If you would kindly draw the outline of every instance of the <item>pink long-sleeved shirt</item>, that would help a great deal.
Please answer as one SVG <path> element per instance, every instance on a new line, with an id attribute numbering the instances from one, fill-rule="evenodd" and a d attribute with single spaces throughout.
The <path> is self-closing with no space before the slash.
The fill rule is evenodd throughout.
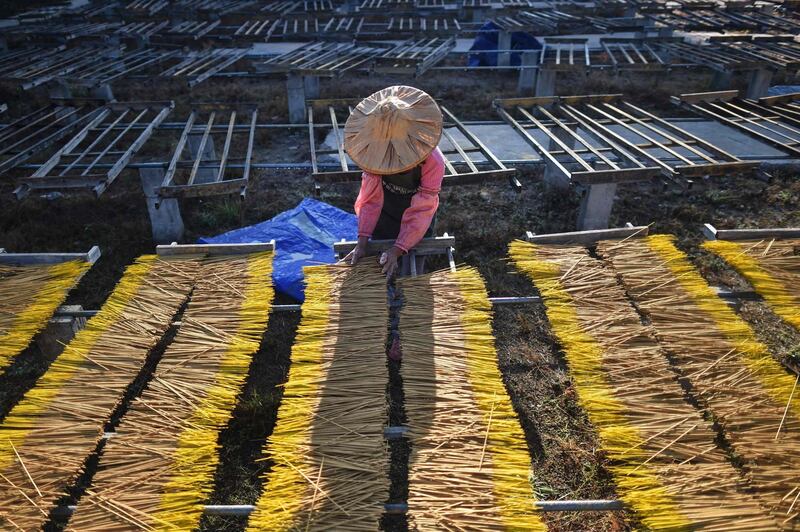
<path id="1" fill-rule="evenodd" d="M 401 222 L 401 230 L 394 244 L 406 253 L 421 240 L 428 229 L 439 204 L 439 194 L 445 170 L 444 156 L 437 147 L 423 162 L 420 186 L 412 198 L 410 206 L 405 210 Z M 354 207 L 358 220 L 358 236 L 371 237 L 380 216 L 383 206 L 384 196 L 381 176 L 371 173 L 363 172 L 361 187 Z"/>

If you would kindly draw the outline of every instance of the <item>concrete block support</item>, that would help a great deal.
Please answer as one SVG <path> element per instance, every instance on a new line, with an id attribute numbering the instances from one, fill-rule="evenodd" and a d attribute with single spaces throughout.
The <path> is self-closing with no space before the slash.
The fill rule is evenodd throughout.
<path id="1" fill-rule="evenodd" d="M 92 88 L 91 93 L 92 97 L 100 99 L 107 102 L 111 102 L 115 100 L 111 86 L 108 82 L 103 84 Z"/>
<path id="2" fill-rule="evenodd" d="M 509 50 L 511 49 L 511 33 L 506 31 L 501 30 L 498 34 L 498 50 L 504 50 L 499 52 L 497 62 L 498 66 L 509 66 L 510 62 L 511 54 Z"/>
<path id="3" fill-rule="evenodd" d="M 201 166 L 198 170 L 195 180 L 195 184 L 200 184 L 212 182 L 216 179 L 218 169 L 211 167 L 203 167 L 201 162 Z M 202 157 L 201 161 L 211 161 L 216 160 L 216 155 L 213 137 L 209 135 L 203 147 Z M 203 134 L 190 134 L 187 139 L 188 148 L 193 158 L 196 157 L 201 146 L 203 137 Z"/>
<path id="4" fill-rule="evenodd" d="M 287 98 L 289 113 L 289 119 L 290 123 L 304 123 L 306 118 L 305 89 L 305 82 L 303 76 L 293 74 L 289 74 L 287 78 Z"/>
<path id="5" fill-rule="evenodd" d="M 767 96 L 768 91 L 772 80 L 773 72 L 767 69 L 760 69 L 752 72 L 749 81 L 746 93 L 746 97 L 750 99 L 756 99 Z"/>
<path id="6" fill-rule="evenodd" d="M 314 99 L 319 98 L 320 94 L 320 80 L 318 76 L 303 76 L 305 96 L 306 99 Z"/>
<path id="7" fill-rule="evenodd" d="M 519 74 L 517 92 L 519 96 L 528 96 L 534 93 L 534 89 L 536 81 L 537 70 L 530 68 L 521 68 Z M 538 54 L 535 52 L 523 52 L 521 55 L 521 66 L 523 67 L 536 65 Z"/>
<path id="8" fill-rule="evenodd" d="M 156 244 L 168 244 L 172 242 L 181 241 L 184 233 L 184 226 L 181 215 L 178 200 L 174 198 L 165 198 L 158 201 L 158 188 L 164 179 L 164 170 L 160 168 L 139 168 L 139 174 L 146 201 L 151 224 L 153 239 Z"/>
<path id="9" fill-rule="evenodd" d="M 86 318 L 62 316 L 64 317 L 53 317 L 42 332 L 37 335 L 35 342 L 37 347 L 42 355 L 49 360 L 53 360 L 60 355 L 63 350 L 65 345 L 69 343 L 78 331 L 85 327 Z M 66 305 L 58 308 L 59 310 L 74 311 L 79 311 L 84 309 L 81 305 Z"/>
<path id="10" fill-rule="evenodd" d="M 539 69 L 536 78 L 535 96 L 555 96 L 556 80 L 557 71 L 548 69 Z"/>
<path id="11" fill-rule="evenodd" d="M 580 205 L 577 228 L 579 230 L 586 230 L 603 229 L 608 228 L 610 215 L 613 205 L 617 186 L 614 182 L 609 184 L 601 184 L 589 185 L 583 198 Z"/>
<path id="12" fill-rule="evenodd" d="M 482 23 L 485 19 L 485 15 L 484 10 L 480 9 L 474 9 L 472 13 L 472 21 L 475 22 Z"/>
<path id="13" fill-rule="evenodd" d="M 715 70 L 713 74 L 710 87 L 712 91 L 723 90 L 729 89 L 731 85 L 732 81 L 732 72 L 728 71 L 721 71 Z"/>
<path id="14" fill-rule="evenodd" d="M 57 81 L 48 87 L 48 97 L 51 98 L 67 98 L 67 99 L 72 97 L 72 93 L 69 87 L 65 82 L 61 81 Z"/>

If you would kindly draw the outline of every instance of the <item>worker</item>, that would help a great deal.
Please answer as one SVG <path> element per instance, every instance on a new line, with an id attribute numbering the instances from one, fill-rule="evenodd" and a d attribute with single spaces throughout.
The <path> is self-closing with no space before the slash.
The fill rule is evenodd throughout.
<path id="1" fill-rule="evenodd" d="M 399 258 L 403 257 L 403 273 L 407 274 L 410 266 L 407 254 L 423 237 L 432 236 L 445 165 L 443 153 L 437 147 L 442 133 L 443 121 L 440 109 L 431 96 L 421 90 L 407 86 L 392 86 L 377 92 L 361 101 L 351 113 L 344 127 L 344 148 L 349 156 L 363 171 L 360 191 L 355 204 L 355 211 L 358 218 L 358 243 L 345 260 L 354 265 L 366 255 L 367 244 L 370 238 L 378 240 L 394 240 L 393 246 L 378 258 L 384 274 L 391 278 L 397 271 Z"/>

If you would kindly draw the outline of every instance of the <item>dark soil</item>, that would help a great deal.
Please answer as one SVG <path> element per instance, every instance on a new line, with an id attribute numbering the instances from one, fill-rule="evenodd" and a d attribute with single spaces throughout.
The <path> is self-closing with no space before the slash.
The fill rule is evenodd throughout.
<path id="1" fill-rule="evenodd" d="M 539 497 L 547 499 L 616 498 L 594 428 L 579 405 L 564 360 L 540 305 L 498 308 L 494 323 L 500 368 L 526 434 L 534 465 L 534 487 Z M 69 302 L 99 309 L 127 265 L 140 254 L 153 252 L 147 213 L 136 173 L 127 170 L 101 198 L 76 197 L 47 201 L 31 197 L 20 203 L 11 199 L 12 184 L 7 175 L 0 178 L 0 246 L 12 251 L 85 251 L 97 243 L 104 254 L 69 297 Z M 775 227 L 800 225 L 800 184 L 794 172 L 775 172 L 767 182 L 752 175 L 710 179 L 690 190 L 628 185 L 619 188 L 610 224 L 652 224 L 652 231 L 676 234 L 682 247 L 711 283 L 746 289 L 741 279 L 718 259 L 700 250 L 700 225 L 708 221 L 719 227 Z M 458 261 L 478 267 L 492 295 L 533 295 L 536 289 L 504 261 L 508 243 L 528 231 L 539 233 L 574 230 L 579 201 L 578 192 L 556 193 L 545 191 L 538 171 L 519 171 L 524 189 L 517 194 L 505 182 L 443 190 L 436 231 L 456 235 Z M 271 433 L 289 365 L 291 345 L 299 318 L 298 314 L 274 313 L 230 425 L 221 435 L 222 454 L 212 503 L 254 503 L 269 463 L 258 461 L 265 438 Z M 244 203 L 232 198 L 182 201 L 182 212 L 187 228 L 186 241 L 269 219 L 312 193 L 313 183 L 307 170 L 255 171 Z M 126 83 L 114 88 L 119 99 L 174 99 L 177 105 L 168 122 L 184 120 L 191 101 L 258 102 L 260 121 L 286 122 L 285 90 L 282 82 L 210 81 L 190 91 L 180 84 Z M 435 74 L 420 80 L 405 80 L 429 91 L 464 120 L 497 119 L 490 105 L 493 98 L 515 96 L 515 74 Z M 706 89 L 708 75 L 678 76 L 662 80 L 656 85 L 599 73 L 589 78 L 560 79 L 561 93 L 624 92 L 634 101 L 667 109 L 666 94 Z M 743 304 L 741 312 L 783 362 L 800 356 L 800 337 L 759 302 Z M 46 369 L 48 362 L 31 350 L 19 358 L 0 381 L 0 418 Z M 543 514 L 552 530 L 628 530 L 637 525 L 628 513 Z M 306 130 L 271 131 L 257 155 L 276 161 L 309 162 Z M 404 80 L 361 77 L 355 80 L 323 82 L 323 97 L 363 96 L 375 90 Z M 160 132 L 148 143 L 139 160 L 167 159 L 176 138 L 171 132 Z M 398 501 L 405 495 L 404 470 L 408 448 L 393 442 L 393 498 Z M 357 186 L 344 184 L 323 188 L 322 200 L 351 211 Z M 240 530 L 244 520 L 208 518 L 203 521 L 204 530 Z M 392 517 L 385 521 L 386 529 L 403 530 L 405 519 Z M 2 92 L 11 109 L 28 97 Z M 401 421 L 396 407 L 391 415 Z"/>

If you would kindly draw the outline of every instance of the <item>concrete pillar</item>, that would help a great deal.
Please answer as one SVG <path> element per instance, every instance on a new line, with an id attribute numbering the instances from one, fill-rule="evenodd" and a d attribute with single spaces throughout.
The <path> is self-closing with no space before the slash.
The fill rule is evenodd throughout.
<path id="1" fill-rule="evenodd" d="M 156 244 L 168 244 L 172 242 L 181 241 L 184 231 L 184 226 L 181 215 L 178 200 L 174 198 L 164 198 L 159 201 L 158 194 L 158 188 L 164 179 L 164 170 L 160 168 L 139 168 L 139 174 L 146 201 L 151 224 L 153 239 Z"/>
<path id="2" fill-rule="evenodd" d="M 519 96 L 528 96 L 533 94 L 536 81 L 536 76 L 537 70 L 529 68 L 521 68 L 519 74 L 517 92 Z M 521 66 L 533 66 L 537 64 L 538 53 L 534 52 L 523 52 L 521 55 Z"/>
<path id="3" fill-rule="evenodd" d="M 207 183 L 215 181 L 218 172 L 218 168 L 206 167 L 201 166 L 198 170 L 194 183 L 198 184 Z M 210 133 L 207 139 L 204 148 L 201 161 L 208 161 L 216 159 L 215 147 L 213 138 Z M 202 134 L 190 134 L 187 139 L 188 149 L 194 159 L 197 155 L 203 136 Z"/>
<path id="4" fill-rule="evenodd" d="M 577 228 L 579 230 L 586 230 L 603 229 L 608 228 L 610 215 L 613 205 L 617 186 L 614 182 L 609 184 L 599 184 L 589 185 L 583 198 L 580 205 Z"/>
<path id="5" fill-rule="evenodd" d="M 767 69 L 760 69 L 752 72 L 751 74 L 746 93 L 746 97 L 749 99 L 757 99 L 766 96 L 772 80 L 773 72 Z"/>
<path id="6" fill-rule="evenodd" d="M 85 327 L 86 318 L 64 316 L 62 317 L 55 317 L 51 319 L 45 329 L 37 335 L 35 342 L 37 347 L 42 355 L 47 359 L 52 361 L 58 357 L 63 350 L 65 345 L 69 343 L 78 331 Z M 70 311 L 79 311 L 84 309 L 81 305 L 66 305 L 61 307 L 57 310 Z"/>
<path id="7" fill-rule="evenodd" d="M 318 76 L 303 76 L 305 99 L 314 99 L 319 98 L 320 94 L 320 81 Z"/>
<path id="8" fill-rule="evenodd" d="M 552 162 L 546 161 L 543 179 L 546 186 L 554 189 L 565 190 L 569 188 L 570 184 L 569 180 Z M 570 148 L 573 148 L 575 144 L 575 139 L 564 130 L 559 128 L 554 131 L 555 136 Z M 564 150 L 555 140 L 550 139 L 548 151 L 559 150 Z"/>
<path id="9" fill-rule="evenodd" d="M 305 84 L 303 77 L 295 74 L 289 74 L 287 78 L 287 98 L 289 113 L 289 119 L 290 123 L 304 123 L 306 119 Z"/>
<path id="10" fill-rule="evenodd" d="M 484 10 L 480 9 L 474 9 L 472 13 L 472 21 L 474 22 L 483 23 L 485 19 L 485 15 Z"/>
<path id="11" fill-rule="evenodd" d="M 498 52 L 497 62 L 498 66 L 510 66 L 511 53 L 507 50 L 511 50 L 511 33 L 503 30 L 498 31 L 498 50 L 505 50 L 507 51 Z"/>
<path id="12" fill-rule="evenodd" d="M 732 71 L 725 71 L 715 70 L 712 77 L 711 86 L 711 91 L 724 90 L 729 89 L 731 85 L 732 79 Z"/>
<path id="13" fill-rule="evenodd" d="M 115 100 L 111 86 L 108 82 L 103 84 L 92 88 L 91 93 L 92 97 L 95 98 L 101 99 L 107 102 L 111 102 Z"/>
<path id="14" fill-rule="evenodd" d="M 54 83 L 49 85 L 48 90 L 48 94 L 49 98 L 71 98 L 72 94 L 70 89 L 68 85 L 63 81 L 57 81 Z"/>
<path id="15" fill-rule="evenodd" d="M 535 96 L 552 96 L 556 95 L 556 79 L 557 71 L 549 69 L 540 69 L 537 71 L 536 80 Z"/>

